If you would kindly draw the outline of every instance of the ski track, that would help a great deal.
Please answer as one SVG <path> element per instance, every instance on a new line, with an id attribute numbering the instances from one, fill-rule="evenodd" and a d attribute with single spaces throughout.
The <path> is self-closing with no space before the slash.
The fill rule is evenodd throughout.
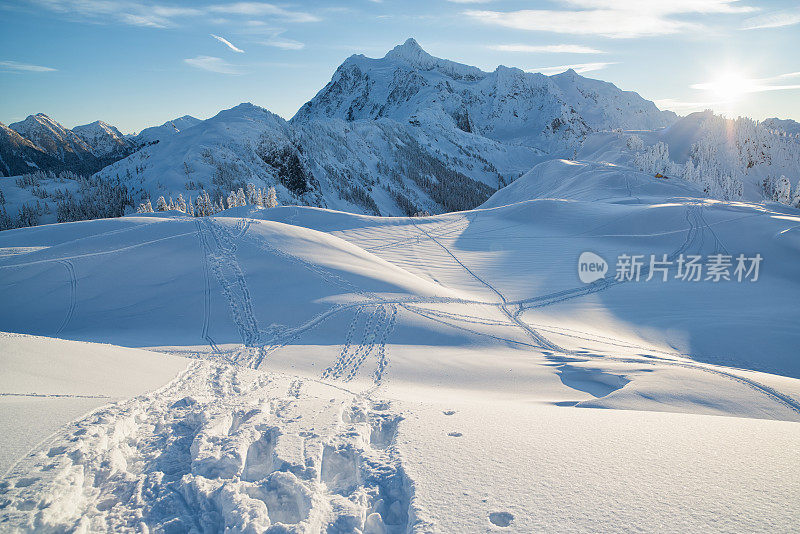
<path id="1" fill-rule="evenodd" d="M 209 262 L 208 258 L 210 254 L 208 245 L 205 235 L 202 230 L 202 225 L 198 218 L 196 221 L 198 241 L 201 249 L 202 257 L 204 281 L 204 301 L 203 320 L 201 332 L 201 336 L 209 345 L 215 353 L 220 353 L 219 348 L 209 334 L 211 307 L 211 288 L 209 272 Z"/>
<path id="2" fill-rule="evenodd" d="M 410 531 L 412 485 L 403 468 L 394 443 L 400 416 L 393 413 L 389 403 L 324 384 L 199 359 L 168 385 L 153 393 L 98 409 L 81 420 L 66 426 L 18 463 L 0 484 L 0 530 L 49 532 L 138 530 L 215 532 L 230 529 L 242 532 L 344 532 L 401 533 Z M 314 414 L 305 422 L 301 414 Z"/>
<path id="3" fill-rule="evenodd" d="M 424 239 L 434 243 L 465 272 L 498 297 L 499 301 L 413 296 L 386 299 L 359 288 L 342 277 L 248 234 L 253 220 L 241 219 L 232 230 L 210 218 L 194 219 L 203 262 L 205 288 L 202 335 L 215 352 L 224 356 L 224 361 L 195 360 L 177 379 L 155 392 L 100 408 L 56 433 L 15 465 L 0 484 L 0 530 L 55 532 L 104 530 L 211 531 L 350 532 L 399 534 L 431 527 L 414 523 L 413 484 L 404 471 L 395 443 L 401 416 L 392 410 L 390 403 L 373 399 L 390 363 L 385 347 L 397 321 L 398 308 L 456 329 L 541 351 L 547 359 L 562 364 L 600 359 L 639 364 L 670 365 L 711 373 L 738 382 L 800 415 L 800 403 L 773 388 L 715 366 L 674 358 L 687 357 L 574 330 L 531 325 L 520 319 L 523 311 L 602 291 L 621 282 L 606 278 L 594 284 L 511 302 L 496 286 L 466 265 L 441 239 L 464 230 L 456 220 L 443 230 L 430 231 L 411 220 L 419 235 L 370 250 L 386 250 Z M 299 264 L 333 285 L 361 297 L 360 301 L 335 306 L 265 342 L 267 334 L 259 329 L 245 274 L 236 256 L 238 242 L 245 242 Z M 267 356 L 344 311 L 353 315 L 337 359 L 322 373 L 323 381 L 295 378 L 256 370 Z M 209 336 L 212 274 L 219 284 L 242 340 L 242 348 L 224 354 Z M 715 252 L 727 250 L 706 220 L 701 203 L 687 205 L 687 238 L 669 257 L 702 249 L 709 231 Z M 543 332 L 654 352 L 640 358 L 598 355 L 566 349 L 544 337 Z M 498 309 L 508 321 L 425 307 L 438 304 L 484 305 Z M 370 357 L 376 361 L 372 388 L 358 394 L 335 384 L 353 380 Z M 77 279 L 72 261 L 59 259 L 69 275 L 69 308 L 56 334 L 66 329 L 76 311 Z M 510 327 L 522 331 L 530 343 L 475 330 L 464 325 Z"/>
<path id="4" fill-rule="evenodd" d="M 578 361 L 587 361 L 596 357 L 583 352 L 579 352 L 566 349 L 550 341 L 538 331 L 519 318 L 525 309 L 546 306 L 554 303 L 603 290 L 622 282 L 616 281 L 598 285 L 592 284 L 586 285 L 590 289 L 578 288 L 519 302 L 517 311 L 513 313 L 506 307 L 510 304 L 500 291 L 468 267 L 443 243 L 412 221 L 412 224 L 434 242 L 470 275 L 500 297 L 502 301 L 499 307 L 503 313 L 534 340 L 535 345 L 546 350 L 542 353 L 554 362 L 564 363 Z M 609 356 L 601 358 L 630 363 L 648 363 L 669 365 L 707 372 L 732 380 L 750 388 L 796 414 L 800 414 L 800 403 L 793 398 L 755 380 L 732 373 L 719 368 L 699 363 L 679 362 L 671 359 L 655 358 L 649 360 Z M 679 255 L 691 250 L 701 251 L 704 241 L 704 230 L 709 229 L 715 240 L 715 251 L 726 250 L 703 216 L 703 203 L 687 205 L 687 220 L 690 225 L 685 241 L 667 258 L 674 261 Z M 547 299 L 543 304 L 524 307 L 523 303 L 530 302 L 536 299 Z M 648 267 L 643 267 L 642 276 L 647 276 Z M 552 299 L 553 294 L 562 298 Z M 474 331 L 482 336 L 487 334 Z M 455 326 L 465 330 L 469 329 Z M 609 277 L 602 279 L 606 281 Z"/>
<path id="5" fill-rule="evenodd" d="M 69 281 L 69 293 L 67 311 L 64 318 L 53 336 L 58 337 L 69 324 L 73 317 L 77 306 L 77 279 L 73 263 L 68 260 L 58 261 L 66 268 Z"/>
<path id="6" fill-rule="evenodd" d="M 502 292 L 459 259 L 437 236 L 450 235 L 450 230 L 463 227 L 454 221 L 445 232 L 432 233 L 411 219 L 411 224 L 424 238 L 436 244 L 466 272 L 498 297 L 499 302 L 466 299 L 413 297 L 394 299 L 386 299 L 362 290 L 336 274 L 246 234 L 253 221 L 241 219 L 236 225 L 237 239 L 247 239 L 254 245 L 297 263 L 334 285 L 365 298 L 366 302 L 335 306 L 294 328 L 289 328 L 280 337 L 249 351 L 241 351 L 229 356 L 229 360 L 241 364 L 258 367 L 268 355 L 285 346 L 340 312 L 355 308 L 355 313 L 339 356 L 321 375 L 326 379 L 349 381 L 353 379 L 365 360 L 378 348 L 376 355 L 377 366 L 372 375 L 379 386 L 389 362 L 386 353 L 385 340 L 394 328 L 398 305 L 410 312 L 453 328 L 517 345 L 541 349 L 544 355 L 555 362 L 563 364 L 595 358 L 583 352 L 571 351 L 555 343 L 520 318 L 524 310 L 543 307 L 574 298 L 592 294 L 626 282 L 616 280 L 610 276 L 592 284 L 517 301 L 508 301 Z M 481 324 L 475 317 L 448 317 L 446 312 L 419 307 L 420 304 L 455 303 L 488 305 L 498 308 L 508 319 L 510 324 L 520 329 L 532 340 L 531 344 L 454 324 L 453 321 Z M 701 363 L 674 360 L 676 354 L 672 358 L 655 356 L 639 359 L 607 355 L 600 358 L 624 362 L 673 365 L 712 373 L 740 383 L 762 394 L 791 411 L 800 414 L 800 404 L 790 397 L 754 380 Z M 705 230 L 711 231 L 714 241 L 714 251 L 725 250 L 705 218 L 702 203 L 688 203 L 685 216 L 689 225 L 684 242 L 667 257 L 673 262 L 679 255 L 692 251 L 700 252 L 705 242 Z M 352 340 L 364 307 L 375 307 L 364 324 L 360 342 L 353 349 Z M 649 268 L 644 265 L 641 276 L 647 276 Z M 410 238 L 402 242 L 413 242 L 419 238 Z M 220 226 L 222 232 L 228 231 Z"/>

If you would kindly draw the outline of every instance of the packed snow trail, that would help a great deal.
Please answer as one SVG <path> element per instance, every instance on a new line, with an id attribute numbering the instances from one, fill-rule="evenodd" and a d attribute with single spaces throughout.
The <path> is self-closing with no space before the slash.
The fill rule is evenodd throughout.
<path id="1" fill-rule="evenodd" d="M 4 530 L 66 531 L 71 530 L 177 530 L 262 532 L 271 528 L 281 532 L 342 532 L 399 533 L 409 531 L 410 484 L 393 444 L 401 416 L 392 412 L 390 403 L 311 380 L 261 372 L 232 365 L 197 361 L 175 380 L 156 392 L 102 408 L 68 426 L 17 464 L 0 485 L 2 505 L 0 524 Z"/>

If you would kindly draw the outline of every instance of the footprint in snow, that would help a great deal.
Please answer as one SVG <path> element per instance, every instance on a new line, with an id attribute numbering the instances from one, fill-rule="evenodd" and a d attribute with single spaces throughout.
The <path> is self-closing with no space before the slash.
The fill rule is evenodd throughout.
<path id="1" fill-rule="evenodd" d="M 514 518 L 513 514 L 506 512 L 491 512 L 489 515 L 489 519 L 491 523 L 497 526 L 502 527 L 507 527 L 510 525 Z"/>
<path id="2" fill-rule="evenodd" d="M 456 437 L 462 437 L 463 434 L 459 432 L 451 432 L 447 434 L 449 435 L 447 436 Z"/>
<path id="3" fill-rule="evenodd" d="M 444 412 L 443 410 L 443 414 L 449 416 L 454 415 L 456 412 L 453 410 L 445 410 Z"/>

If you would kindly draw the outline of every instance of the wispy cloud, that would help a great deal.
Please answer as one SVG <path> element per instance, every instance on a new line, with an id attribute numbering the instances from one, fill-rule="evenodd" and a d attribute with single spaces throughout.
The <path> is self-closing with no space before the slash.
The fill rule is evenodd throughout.
<path id="1" fill-rule="evenodd" d="M 741 13 L 753 12 L 755 8 L 740 4 L 737 0 L 561 0 L 561 4 L 576 9 L 554 10 L 530 10 L 508 11 L 469 10 L 464 12 L 466 16 L 483 23 L 524 30 L 581 35 L 597 35 L 612 38 L 631 38 L 672 34 L 702 29 L 700 24 L 674 18 L 675 15 Z"/>
<path id="2" fill-rule="evenodd" d="M 488 3 L 492 1 L 493 0 L 446 0 L 449 2 L 459 4 L 475 4 Z"/>
<path id="3" fill-rule="evenodd" d="M 526 72 L 538 72 L 547 75 L 551 75 L 561 73 L 570 69 L 572 69 L 577 73 L 582 73 L 600 70 L 606 68 L 607 66 L 616 64 L 616 62 L 595 62 L 593 63 L 588 63 L 564 65 L 548 67 L 541 67 L 529 69 L 526 69 Z"/>
<path id="4" fill-rule="evenodd" d="M 234 14 L 246 16 L 272 16 L 287 22 L 303 23 L 320 21 L 321 19 L 315 15 L 307 12 L 290 10 L 273 4 L 261 2 L 235 2 L 237 3 L 215 5 L 208 7 L 208 11 L 218 13 Z"/>
<path id="5" fill-rule="evenodd" d="M 745 20 L 744 24 L 742 29 L 749 30 L 774 28 L 790 26 L 800 23 L 800 8 L 797 9 L 778 11 L 768 13 Z"/>
<path id="6" fill-rule="evenodd" d="M 562 44 L 552 45 L 541 45 L 507 44 L 500 45 L 489 45 L 488 48 L 493 50 L 509 52 L 540 53 L 563 53 L 586 54 L 598 54 L 605 53 L 601 50 L 581 45 Z"/>
<path id="7" fill-rule="evenodd" d="M 240 33 L 263 36 L 263 38 L 254 41 L 258 45 L 268 46 L 285 50 L 300 50 L 305 48 L 305 44 L 299 41 L 281 36 L 287 29 L 271 27 L 257 21 L 249 21 L 248 27 L 241 30 Z"/>
<path id="8" fill-rule="evenodd" d="M 235 75 L 242 74 L 240 67 L 229 63 L 221 58 L 210 56 L 196 56 L 198 57 L 185 59 L 184 62 L 191 66 L 199 69 L 217 73 Z"/>
<path id="9" fill-rule="evenodd" d="M 0 71 L 5 70 L 20 72 L 52 72 L 57 71 L 57 69 L 49 67 L 30 64 L 22 63 L 14 61 L 0 61 Z"/>
<path id="10" fill-rule="evenodd" d="M 295 40 L 275 37 L 267 40 L 257 41 L 257 43 L 266 46 L 268 46 L 285 50 L 301 50 L 305 48 L 305 44 L 301 42 Z"/>
<path id="11" fill-rule="evenodd" d="M 800 72 L 790 72 L 767 78 L 745 78 L 734 80 L 723 80 L 697 83 L 690 85 L 690 88 L 698 90 L 709 91 L 715 93 L 726 93 L 732 90 L 722 85 L 735 83 L 737 87 L 733 88 L 735 93 L 742 94 L 754 93 L 785 90 L 796 90 L 800 89 Z"/>
<path id="12" fill-rule="evenodd" d="M 714 107 L 724 103 L 721 101 L 711 101 L 689 102 L 671 98 L 665 98 L 663 99 L 657 99 L 653 101 L 659 109 L 665 109 L 674 111 L 680 113 L 689 111 L 706 109 Z"/>
<path id="13" fill-rule="evenodd" d="M 224 38 L 220 36 L 214 34 L 210 34 L 211 37 L 217 40 L 225 45 L 230 49 L 235 52 L 240 53 L 244 53 L 244 50 L 241 49 L 232 44 L 231 42 Z"/>
<path id="14" fill-rule="evenodd" d="M 137 0 L 31 0 L 31 2 L 43 8 L 69 16 L 99 23 L 110 23 L 114 22 L 137 26 L 156 28 L 167 28 L 177 26 L 182 19 L 206 17 L 210 20 L 221 19 L 220 15 L 241 16 L 265 16 L 284 23 L 299 23 L 316 22 L 322 19 L 309 12 L 290 9 L 266 2 L 238 2 L 227 4 L 197 5 L 190 7 L 148 3 Z"/>

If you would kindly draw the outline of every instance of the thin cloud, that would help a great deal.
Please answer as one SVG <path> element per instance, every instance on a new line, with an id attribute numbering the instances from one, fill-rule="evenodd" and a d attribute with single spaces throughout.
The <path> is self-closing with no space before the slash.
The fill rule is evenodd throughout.
<path id="1" fill-rule="evenodd" d="M 198 57 L 184 59 L 184 62 L 195 68 L 211 72 L 233 75 L 238 75 L 243 73 L 238 66 L 231 64 L 219 57 L 207 56 L 196 56 Z"/>
<path id="2" fill-rule="evenodd" d="M 680 33 L 701 30 L 703 25 L 673 18 L 674 15 L 724 13 L 743 13 L 755 11 L 755 8 L 739 4 L 737 0 L 561 0 L 562 4 L 579 10 L 524 10 L 504 12 L 500 11 L 476 10 L 464 11 L 464 15 L 482 23 L 529 31 L 541 31 L 579 35 L 595 35 L 613 38 L 632 38 Z"/>
<path id="3" fill-rule="evenodd" d="M 0 61 L 0 70 L 7 70 L 19 72 L 52 72 L 57 71 L 57 69 L 49 67 L 31 64 L 22 63 L 14 61 Z"/>
<path id="4" fill-rule="evenodd" d="M 659 109 L 666 109 L 678 112 L 683 111 L 705 109 L 725 103 L 720 101 L 687 102 L 671 98 L 665 98 L 663 99 L 657 99 L 653 101 Z"/>
<path id="5" fill-rule="evenodd" d="M 559 74 L 568 70 L 571 69 L 580 74 L 581 73 L 600 70 L 606 68 L 607 66 L 616 64 L 616 62 L 596 62 L 592 63 L 573 64 L 557 66 L 526 69 L 526 72 L 535 73 L 541 73 L 547 75 Z"/>
<path id="6" fill-rule="evenodd" d="M 310 13 L 290 10 L 273 4 L 261 2 L 239 2 L 231 4 L 212 5 L 207 8 L 209 12 L 241 15 L 246 16 L 273 16 L 287 22 L 304 23 L 321 21 L 320 18 Z"/>
<path id="7" fill-rule="evenodd" d="M 277 48 L 284 50 L 300 50 L 305 48 L 305 43 L 292 39 L 280 36 L 287 31 L 282 28 L 277 28 L 260 25 L 250 25 L 250 27 L 243 29 L 240 33 L 265 36 L 262 39 L 254 41 L 257 44 Z"/>
<path id="8" fill-rule="evenodd" d="M 742 29 L 747 30 L 776 28 L 790 26 L 800 23 L 800 8 L 794 10 L 778 11 L 769 13 L 759 16 L 750 18 L 745 21 Z"/>
<path id="9" fill-rule="evenodd" d="M 218 4 L 196 7 L 176 7 L 167 5 L 146 3 L 139 0 L 30 0 L 35 4 L 45 9 L 71 17 L 98 23 L 109 23 L 116 22 L 136 26 L 155 28 L 168 28 L 177 26 L 181 19 L 204 17 L 208 20 L 221 20 L 220 15 L 245 16 L 268 16 L 285 23 L 294 23 L 317 22 L 321 19 L 315 15 L 302 11 L 297 11 L 263 2 L 240 2 L 229 4 Z"/>
<path id="10" fill-rule="evenodd" d="M 705 14 L 714 13 L 746 13 L 759 10 L 754 7 L 744 5 L 738 0 L 605 0 L 562 0 L 562 3 L 584 9 L 611 9 L 621 11 L 636 11 L 663 14 L 661 15 L 695 13 Z"/>
<path id="11" fill-rule="evenodd" d="M 756 78 L 739 80 L 736 88 L 736 92 L 743 94 L 787 90 L 796 90 L 800 89 L 800 83 L 787 83 L 787 80 L 800 82 L 800 72 L 792 72 L 766 78 Z M 720 90 L 720 83 L 731 83 L 726 81 L 724 82 L 708 82 L 696 83 L 689 86 L 693 89 L 714 92 Z"/>
<path id="12" fill-rule="evenodd" d="M 232 44 L 231 42 L 224 38 L 220 36 L 214 34 L 210 34 L 211 37 L 217 40 L 225 45 L 230 49 L 235 52 L 240 53 L 244 53 L 244 50 L 241 49 Z"/>
<path id="13" fill-rule="evenodd" d="M 284 50 L 301 50 L 305 48 L 305 44 L 301 42 L 295 40 L 282 38 L 275 38 L 266 40 L 258 41 L 256 43 L 266 46 L 277 48 Z"/>
<path id="14" fill-rule="evenodd" d="M 580 45 L 561 44 L 555 45 L 544 45 L 540 46 L 519 44 L 506 44 L 504 45 L 489 45 L 488 48 L 494 50 L 508 52 L 539 53 L 563 53 L 586 54 L 600 54 L 604 53 L 602 50 Z"/>

